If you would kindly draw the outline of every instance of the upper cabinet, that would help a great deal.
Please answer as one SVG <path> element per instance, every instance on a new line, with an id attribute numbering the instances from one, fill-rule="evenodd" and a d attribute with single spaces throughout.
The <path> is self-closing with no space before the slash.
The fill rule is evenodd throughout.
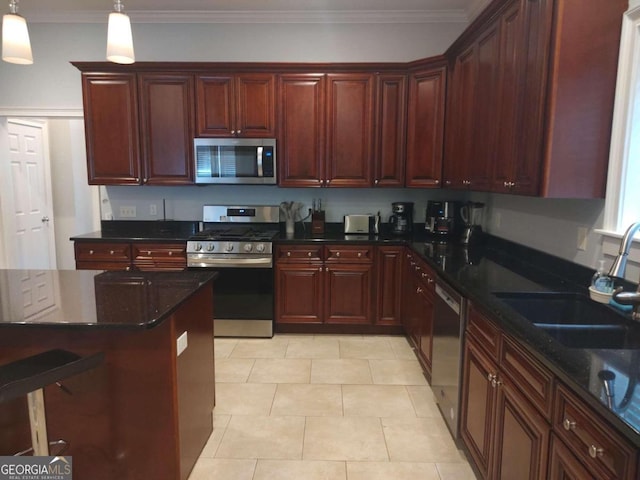
<path id="1" fill-rule="evenodd" d="M 451 81 L 448 108 L 445 162 L 445 186 L 547 197 L 595 198 L 604 196 L 622 14 L 629 3 L 625 0 L 602 2 L 594 0 L 495 0 L 472 24 L 447 52 L 451 67 Z"/>
<path id="2" fill-rule="evenodd" d="M 193 180 L 193 140 L 194 94 L 193 79 L 191 75 L 116 73 L 87 73 L 82 75 L 89 184 L 109 185 L 150 184 L 191 184 Z"/>
<path id="3" fill-rule="evenodd" d="M 446 74 L 446 66 L 434 66 L 415 71 L 409 75 L 409 88 L 407 136 L 406 171 L 406 187 L 441 187 L 442 174 L 443 139 L 445 110 Z"/>
<path id="4" fill-rule="evenodd" d="M 275 137 L 275 74 L 248 73 L 235 75 L 211 75 L 203 74 L 197 76 L 197 136 L 204 137 Z"/>

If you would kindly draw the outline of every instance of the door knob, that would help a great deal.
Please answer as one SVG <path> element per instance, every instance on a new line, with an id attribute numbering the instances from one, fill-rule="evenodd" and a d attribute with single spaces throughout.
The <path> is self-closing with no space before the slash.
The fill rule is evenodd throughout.
<path id="1" fill-rule="evenodd" d="M 44 216 L 43 218 L 42 216 L 41 222 L 44 223 L 48 223 L 50 219 L 49 218 L 48 216 Z"/>

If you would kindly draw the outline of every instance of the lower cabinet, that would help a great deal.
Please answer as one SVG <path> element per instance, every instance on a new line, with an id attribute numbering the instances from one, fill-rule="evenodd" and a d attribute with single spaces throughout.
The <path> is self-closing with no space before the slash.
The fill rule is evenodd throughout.
<path id="1" fill-rule="evenodd" d="M 320 247 L 303 245 L 283 245 L 276 248 L 276 265 L 275 269 L 276 281 L 276 323 L 285 324 L 323 323 L 328 324 L 373 324 L 372 298 L 374 281 L 374 247 L 370 245 L 325 245 Z"/>
<path id="2" fill-rule="evenodd" d="M 186 242 L 109 242 L 87 241 L 76 241 L 74 245 L 76 265 L 76 269 L 108 270 L 171 271 L 178 271 L 186 269 Z"/>

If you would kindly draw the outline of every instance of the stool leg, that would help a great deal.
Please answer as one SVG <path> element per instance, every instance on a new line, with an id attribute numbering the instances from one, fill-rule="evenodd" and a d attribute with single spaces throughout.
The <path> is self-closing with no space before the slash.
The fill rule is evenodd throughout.
<path id="1" fill-rule="evenodd" d="M 49 456 L 49 447 L 47 435 L 45 410 L 43 389 L 38 389 L 27 394 L 31 432 L 33 450 L 35 456 Z"/>

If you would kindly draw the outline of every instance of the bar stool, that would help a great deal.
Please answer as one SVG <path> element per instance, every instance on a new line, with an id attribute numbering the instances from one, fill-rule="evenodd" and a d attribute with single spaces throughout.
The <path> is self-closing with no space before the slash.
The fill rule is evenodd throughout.
<path id="1" fill-rule="evenodd" d="M 0 403 L 25 395 L 27 396 L 31 433 L 33 453 L 36 456 L 49 456 L 49 444 L 47 434 L 44 398 L 44 387 L 51 384 L 96 367 L 104 360 L 104 352 L 82 357 L 69 351 L 54 349 L 0 366 Z M 20 455 L 30 450 L 16 454 Z"/>

